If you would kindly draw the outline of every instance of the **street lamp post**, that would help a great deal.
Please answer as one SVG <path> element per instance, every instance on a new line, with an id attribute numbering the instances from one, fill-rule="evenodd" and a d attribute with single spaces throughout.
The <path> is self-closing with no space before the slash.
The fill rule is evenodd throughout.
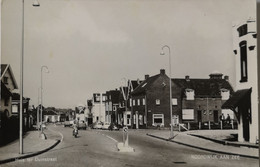
<path id="1" fill-rule="evenodd" d="M 22 154 L 23 154 L 23 135 L 22 137 L 23 131 L 23 68 L 24 62 L 23 64 L 24 58 L 24 0 L 22 0 L 22 38 L 21 40 L 22 44 L 21 48 L 20 65 L 20 111 L 19 109 L 20 114 L 19 125 L 20 123 L 19 136 L 19 153 Z M 36 0 L 34 0 L 33 6 L 36 7 L 40 6 L 39 2 Z"/>
<path id="2" fill-rule="evenodd" d="M 164 45 L 162 48 L 162 50 L 161 55 L 165 55 L 164 50 L 164 48 L 168 48 L 169 54 L 169 79 L 170 95 L 170 111 L 171 127 L 170 138 L 174 137 L 173 136 L 173 127 L 172 112 L 172 89 L 171 74 L 171 54 L 170 47 L 168 45 Z"/>
<path id="3" fill-rule="evenodd" d="M 43 113 L 42 109 L 43 103 L 43 83 L 42 74 L 44 67 L 47 71 L 44 72 L 49 73 L 48 67 L 46 66 L 41 66 L 41 120 L 40 118 L 41 122 L 41 132 L 42 138 L 44 134 L 43 133 L 42 122 L 43 124 Z"/>
<path id="4" fill-rule="evenodd" d="M 40 88 L 38 88 L 38 100 L 37 113 L 37 129 L 39 132 L 39 112 L 40 98 Z"/>
<path id="5" fill-rule="evenodd" d="M 122 92 L 124 93 L 125 103 L 125 114 L 127 111 L 127 106 L 128 96 L 128 92 L 126 92 L 130 90 L 127 90 L 128 85 L 127 84 L 127 79 L 125 78 L 121 78 L 125 80 L 125 86 L 126 84 L 125 93 L 123 87 L 122 88 Z M 123 121 L 124 119 L 124 114 L 123 116 Z"/>

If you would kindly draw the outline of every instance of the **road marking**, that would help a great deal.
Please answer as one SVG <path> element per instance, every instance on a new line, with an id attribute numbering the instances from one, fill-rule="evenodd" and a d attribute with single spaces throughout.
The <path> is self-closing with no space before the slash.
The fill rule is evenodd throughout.
<path id="1" fill-rule="evenodd" d="M 109 136 L 99 132 L 96 132 L 96 133 L 104 136 L 118 143 L 119 142 L 115 139 Z"/>
<path id="2" fill-rule="evenodd" d="M 114 141 L 118 143 L 119 142 L 115 139 L 107 135 L 105 136 L 107 137 Z"/>
<path id="3" fill-rule="evenodd" d="M 64 138 L 62 133 L 57 131 L 52 130 L 50 127 L 48 129 L 51 131 L 58 133 L 61 135 L 61 143 L 63 141 L 63 137 Z"/>

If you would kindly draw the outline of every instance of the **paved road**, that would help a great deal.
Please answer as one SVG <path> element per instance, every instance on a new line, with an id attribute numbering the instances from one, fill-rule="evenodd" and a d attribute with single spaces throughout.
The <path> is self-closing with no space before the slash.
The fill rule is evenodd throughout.
<path id="1" fill-rule="evenodd" d="M 198 166 L 200 167 L 205 166 L 209 167 L 214 166 L 233 166 L 237 167 L 252 166 L 258 166 L 259 162 L 258 160 L 246 158 L 234 159 L 230 156 L 224 157 L 207 152 L 168 142 L 146 136 L 147 131 L 141 130 L 130 130 L 130 146 L 134 147 L 136 151 L 133 153 L 121 153 L 116 150 L 116 141 L 122 141 L 122 131 L 112 131 L 114 132 L 97 130 L 83 130 L 79 131 L 79 138 L 72 138 L 72 128 L 64 128 L 60 126 L 55 127 L 51 126 L 49 128 L 62 133 L 64 137 L 62 142 L 55 148 L 47 152 L 36 157 L 31 158 L 6 164 L 4 166 L 38 166 L 36 167 L 45 166 L 66 166 L 103 167 L 153 167 L 164 166 L 168 167 L 189 166 L 187 167 Z M 221 159 L 223 158 L 230 158 L 228 159 Z"/>

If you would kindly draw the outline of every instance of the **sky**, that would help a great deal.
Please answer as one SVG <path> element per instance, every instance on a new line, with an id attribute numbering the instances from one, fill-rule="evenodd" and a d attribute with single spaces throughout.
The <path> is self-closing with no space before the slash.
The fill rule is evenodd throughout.
<path id="1" fill-rule="evenodd" d="M 47 65 L 50 73 L 43 72 L 43 105 L 61 108 L 73 108 L 80 104 L 86 104 L 87 99 L 91 98 L 94 93 L 117 89 L 124 83 L 122 78 L 133 79 L 144 79 L 144 75 L 149 74 L 150 76 L 158 74 L 161 69 L 165 69 L 169 75 L 169 54 L 167 50 L 165 56 L 160 55 L 162 46 L 167 45 L 171 48 L 171 56 L 172 78 L 183 78 L 188 75 L 192 78 L 209 78 L 209 74 L 216 70 L 228 76 L 233 87 L 235 79 L 235 59 L 232 46 L 232 23 L 237 22 L 242 22 L 250 18 L 256 18 L 256 0 L 134 0 L 39 0 L 41 7 L 32 7 L 33 0 L 25 0 L 24 31 L 24 96 L 31 98 L 30 105 L 38 105 L 38 90 L 40 86 L 41 66 Z M 1 10 L 1 64 L 10 64 L 19 87 L 20 77 L 20 60 L 22 41 L 22 0 L 3 0 Z"/>

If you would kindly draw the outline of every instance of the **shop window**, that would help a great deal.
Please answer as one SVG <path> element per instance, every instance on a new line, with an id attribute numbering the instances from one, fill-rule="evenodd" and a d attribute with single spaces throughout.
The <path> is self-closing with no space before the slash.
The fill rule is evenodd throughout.
<path id="1" fill-rule="evenodd" d="M 182 112 L 182 119 L 185 120 L 193 120 L 194 118 L 194 109 L 183 109 Z"/>
<path id="2" fill-rule="evenodd" d="M 153 126 L 157 126 L 160 125 L 158 126 L 164 125 L 164 114 L 153 114 Z"/>

